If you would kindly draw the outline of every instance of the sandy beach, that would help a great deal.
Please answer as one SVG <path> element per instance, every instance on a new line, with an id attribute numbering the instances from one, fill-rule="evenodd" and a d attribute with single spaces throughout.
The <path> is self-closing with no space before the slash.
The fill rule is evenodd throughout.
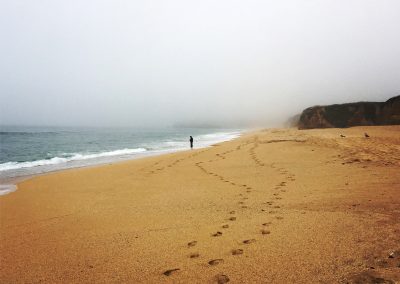
<path id="1" fill-rule="evenodd" d="M 20 183 L 16 192 L 0 197 L 1 243 L 0 283 L 9 283 L 258 283 L 400 283 L 400 126 L 313 130 L 279 129 L 265 130 L 246 134 L 235 140 L 210 147 L 90 168 L 68 170 L 32 178 Z"/>

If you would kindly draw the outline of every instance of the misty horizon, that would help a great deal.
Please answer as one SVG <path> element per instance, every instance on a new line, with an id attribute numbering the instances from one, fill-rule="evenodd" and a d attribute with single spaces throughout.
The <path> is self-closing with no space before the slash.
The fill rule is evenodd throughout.
<path id="1" fill-rule="evenodd" d="M 0 34 L 2 41 L 0 48 L 0 92 L 1 106 L 0 125 L 112 127 L 172 127 L 176 126 L 265 127 L 281 126 L 290 118 L 311 106 L 367 101 L 384 101 L 400 94 L 400 37 L 399 1 L 288 1 L 204 1 L 200 3 L 189 1 L 118 1 L 17 1 L 5 0 L 0 6 Z"/>

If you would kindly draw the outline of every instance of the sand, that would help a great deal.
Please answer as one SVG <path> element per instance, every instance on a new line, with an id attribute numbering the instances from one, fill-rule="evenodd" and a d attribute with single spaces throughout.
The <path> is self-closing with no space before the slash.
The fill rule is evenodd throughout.
<path id="1" fill-rule="evenodd" d="M 80 283 L 84 282 L 113 283 L 375 283 L 400 283 L 400 126 L 364 127 L 300 131 L 293 129 L 265 130 L 247 134 L 238 139 L 211 147 L 91 168 L 69 170 L 35 177 L 20 183 L 16 192 L 0 197 L 1 229 L 1 255 L 0 283 Z"/>

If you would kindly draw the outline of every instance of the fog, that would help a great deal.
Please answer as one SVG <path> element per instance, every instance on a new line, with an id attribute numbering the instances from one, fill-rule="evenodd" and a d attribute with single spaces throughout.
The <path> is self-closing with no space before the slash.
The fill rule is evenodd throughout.
<path id="1" fill-rule="evenodd" d="M 209 124 L 229 127 L 242 126 L 277 126 L 308 106 L 356 101 L 383 101 L 400 93 L 400 1 L 375 0 L 343 1 L 331 0 L 255 1 L 213 0 L 192 1 L 72 0 L 38 0 L 34 1 L 2 0 L 0 4 L 0 74 L 1 124 L 25 125 L 116 126 L 164 127 L 179 124 Z"/>

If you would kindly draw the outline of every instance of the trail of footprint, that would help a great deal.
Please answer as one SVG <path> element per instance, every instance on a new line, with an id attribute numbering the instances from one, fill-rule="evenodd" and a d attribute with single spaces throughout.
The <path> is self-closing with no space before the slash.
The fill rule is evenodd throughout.
<path id="1" fill-rule="evenodd" d="M 169 168 L 170 168 L 185 160 L 195 157 L 200 154 L 205 152 L 209 150 L 202 150 L 204 151 L 200 151 L 196 153 L 195 153 L 183 158 L 178 159 L 167 165 L 165 166 Z M 196 166 L 200 165 L 201 162 L 195 164 Z"/>
<path id="2" fill-rule="evenodd" d="M 139 170 L 142 171 L 147 171 L 147 174 L 153 174 L 154 172 L 154 170 L 150 170 L 162 162 L 164 160 L 160 160 L 154 163 L 149 166 L 144 167 Z"/>
<path id="3" fill-rule="evenodd" d="M 166 167 L 170 168 L 183 161 L 187 159 L 193 158 L 201 153 L 203 153 L 207 151 L 208 150 L 204 150 L 188 156 L 184 158 L 178 159 L 169 164 L 164 167 L 157 168 L 156 171 L 160 171 L 164 170 Z M 158 165 L 162 162 L 164 161 L 160 160 L 149 166 L 148 169 L 150 169 Z M 156 172 L 153 170 L 152 170 L 147 173 L 151 174 L 153 174 Z M 147 168 L 143 168 L 140 170 L 144 170 Z"/>
<path id="4" fill-rule="evenodd" d="M 250 156 L 252 160 L 253 160 L 256 165 L 262 167 L 266 165 L 257 157 L 257 156 L 255 152 L 256 148 L 260 147 L 259 146 L 258 139 L 257 135 L 253 140 L 253 145 L 249 150 Z"/>

